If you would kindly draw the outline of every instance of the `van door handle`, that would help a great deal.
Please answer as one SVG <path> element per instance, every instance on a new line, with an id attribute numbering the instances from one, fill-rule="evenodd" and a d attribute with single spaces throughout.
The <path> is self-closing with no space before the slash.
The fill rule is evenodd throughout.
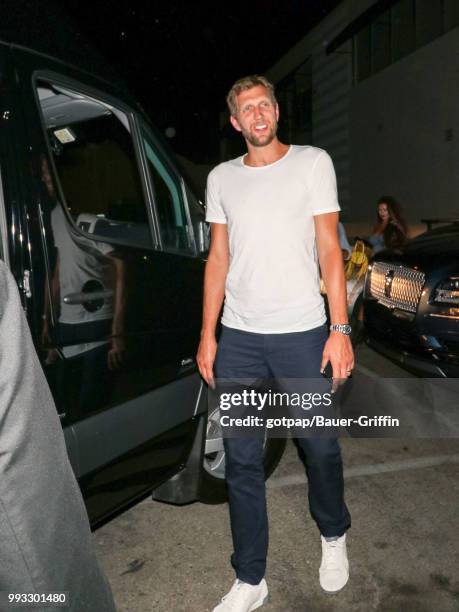
<path id="1" fill-rule="evenodd" d="M 193 357 L 189 357 L 181 360 L 180 365 L 180 367 L 184 369 L 192 366 L 195 364 L 195 360 Z"/>
<path id="2" fill-rule="evenodd" d="M 63 297 L 64 304 L 74 305 L 88 303 L 100 300 L 104 300 L 113 297 L 113 291 L 109 290 L 101 290 L 103 291 L 85 292 L 79 292 L 68 294 Z"/>

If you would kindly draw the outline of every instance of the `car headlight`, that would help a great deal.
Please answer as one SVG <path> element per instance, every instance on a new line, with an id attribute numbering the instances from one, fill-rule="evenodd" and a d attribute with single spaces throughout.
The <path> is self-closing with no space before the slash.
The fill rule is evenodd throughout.
<path id="1" fill-rule="evenodd" d="M 363 295 L 365 299 L 369 299 L 372 298 L 371 293 L 371 276 L 372 264 L 369 264 L 366 272 L 364 280 L 364 284 Z"/>
<path id="2" fill-rule="evenodd" d="M 434 302 L 440 303 L 444 303 L 455 304 L 459 305 L 459 276 L 454 276 L 456 277 L 451 277 L 440 283 L 436 288 L 434 298 Z"/>

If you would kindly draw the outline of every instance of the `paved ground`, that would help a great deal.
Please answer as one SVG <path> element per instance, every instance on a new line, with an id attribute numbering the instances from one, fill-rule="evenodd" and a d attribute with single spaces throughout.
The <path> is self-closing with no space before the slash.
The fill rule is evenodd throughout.
<path id="1" fill-rule="evenodd" d="M 338 595 L 322 593 L 318 583 L 318 568 L 320 561 L 320 542 L 316 527 L 307 511 L 306 498 L 307 485 L 294 446 L 290 443 L 279 467 L 268 482 L 268 506 L 271 524 L 269 561 L 267 577 L 271 601 L 261 609 L 270 612 L 448 612 L 459 611 L 459 440 L 388 440 L 342 439 L 346 484 L 346 500 L 352 515 L 353 525 L 348 537 L 351 577 L 349 583 Z M 205 612 L 211 610 L 232 583 L 233 575 L 228 562 L 231 545 L 227 505 L 211 506 L 194 504 L 184 507 L 176 507 L 146 500 L 94 533 L 99 556 L 112 584 L 119 612 Z M 365 347 L 359 351 L 358 360 L 362 368 L 395 377 L 401 374 L 400 370 Z"/>

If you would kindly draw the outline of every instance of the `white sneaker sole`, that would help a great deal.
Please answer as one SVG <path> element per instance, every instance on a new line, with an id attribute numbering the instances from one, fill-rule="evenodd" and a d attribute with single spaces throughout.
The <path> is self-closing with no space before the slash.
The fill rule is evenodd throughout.
<path id="1" fill-rule="evenodd" d="M 263 605 L 268 602 L 269 598 L 269 594 L 268 594 L 264 597 L 253 603 L 249 610 L 249 612 L 251 612 L 255 610 Z"/>

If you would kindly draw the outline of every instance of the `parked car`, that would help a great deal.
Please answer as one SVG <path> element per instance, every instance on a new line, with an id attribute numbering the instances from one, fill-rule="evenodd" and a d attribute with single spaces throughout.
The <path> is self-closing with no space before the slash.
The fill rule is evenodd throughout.
<path id="1" fill-rule="evenodd" d="M 202 281 L 207 244 L 203 210 L 171 155 L 140 108 L 120 86 L 49 56 L 13 44 L 0 43 L 0 255 L 12 271 L 18 285 L 34 342 L 55 400 L 73 469 L 77 475 L 93 526 L 151 492 L 155 499 L 183 504 L 194 500 L 217 501 L 225 498 L 223 445 L 207 416 L 207 396 L 195 363 L 201 321 Z M 266 473 L 272 472 L 283 450 L 275 439 L 265 445 Z"/>
<path id="2" fill-rule="evenodd" d="M 377 254 L 367 272 L 364 294 L 364 320 L 368 344 L 406 369 L 423 377 L 459 377 L 459 219 L 455 222 L 433 229 L 408 242 L 401 251 L 385 251 Z"/>

